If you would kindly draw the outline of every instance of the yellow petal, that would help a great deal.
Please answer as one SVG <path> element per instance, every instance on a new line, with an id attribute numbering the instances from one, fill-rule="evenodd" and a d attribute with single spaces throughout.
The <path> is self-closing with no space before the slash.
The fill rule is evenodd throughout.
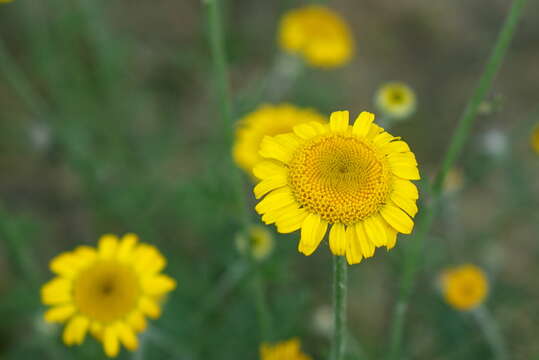
<path id="1" fill-rule="evenodd" d="M 343 132 L 347 130 L 349 125 L 349 112 L 347 111 L 335 111 L 337 112 L 333 112 L 330 116 L 330 127 L 332 131 L 337 132 Z"/>
<path id="2" fill-rule="evenodd" d="M 364 258 L 368 258 L 373 256 L 375 251 L 375 247 L 374 245 L 369 239 L 366 233 L 362 222 L 358 222 L 355 226 L 356 233 L 359 245 L 359 249 L 360 249 L 362 253 Z"/>
<path id="3" fill-rule="evenodd" d="M 413 217 L 417 214 L 418 210 L 418 208 L 415 201 L 400 195 L 395 191 L 391 193 L 390 197 L 393 202 L 399 207 L 405 211 L 412 217 Z"/>
<path id="4" fill-rule="evenodd" d="M 352 130 L 355 135 L 363 137 L 366 137 L 368 133 L 375 118 L 375 115 L 369 112 L 364 112 L 360 113 L 358 117 L 357 117 Z"/>
<path id="5" fill-rule="evenodd" d="M 287 217 L 279 217 L 276 221 L 277 231 L 280 233 L 290 233 L 295 231 L 301 228 L 303 222 L 308 215 L 308 213 L 303 209 L 297 209 L 294 213 Z"/>
<path id="6" fill-rule="evenodd" d="M 139 344 L 136 335 L 132 329 L 124 323 L 121 322 L 116 325 L 116 332 L 118 335 L 119 339 L 128 350 L 133 351 L 137 349 Z"/>
<path id="7" fill-rule="evenodd" d="M 385 229 L 385 223 L 383 219 L 377 214 L 376 214 L 368 218 L 363 221 L 364 228 L 368 238 L 376 247 L 380 247 L 387 244 L 387 235 Z"/>
<path id="8" fill-rule="evenodd" d="M 150 295 L 157 296 L 171 291 L 176 288 L 176 283 L 173 279 L 168 276 L 164 275 L 158 275 L 144 278 L 142 283 L 142 287 L 145 293 Z"/>
<path id="9" fill-rule="evenodd" d="M 388 237 L 388 241 L 386 246 L 387 250 L 391 250 L 396 244 L 397 238 L 397 231 L 394 229 L 388 224 L 386 226 L 386 230 Z"/>
<path id="10" fill-rule="evenodd" d="M 99 251 L 99 255 L 103 258 L 107 258 L 105 259 L 112 258 L 115 254 L 116 250 L 118 246 L 118 239 L 115 235 L 109 234 L 104 234 L 99 240 L 99 246 L 98 244 Z"/>
<path id="11" fill-rule="evenodd" d="M 301 124 L 294 126 L 293 130 L 295 134 L 301 138 L 306 140 L 316 136 L 317 132 L 315 128 L 314 128 L 308 124 L 304 123 L 305 124 Z"/>
<path id="12" fill-rule="evenodd" d="M 72 316 L 75 312 L 75 307 L 72 305 L 60 305 L 62 306 L 57 306 L 45 312 L 44 317 L 45 321 L 51 323 L 60 323 L 64 322 Z"/>
<path id="13" fill-rule="evenodd" d="M 144 331 L 146 329 L 147 325 L 146 319 L 140 311 L 135 311 L 129 315 L 127 320 L 130 326 L 137 331 L 140 332 Z"/>
<path id="14" fill-rule="evenodd" d="M 266 212 L 282 208 L 296 202 L 291 192 L 288 188 L 282 188 L 271 192 L 255 206 L 255 210 L 260 214 L 266 213 Z"/>
<path id="15" fill-rule="evenodd" d="M 301 237 L 300 242 L 298 248 L 299 251 L 307 256 L 312 254 L 316 249 L 322 240 L 324 236 L 327 229 L 328 224 L 326 221 L 321 219 L 319 215 L 313 214 L 309 214 L 305 219 L 302 224 L 301 229 Z"/>
<path id="16" fill-rule="evenodd" d="M 269 225 L 275 223 L 279 218 L 283 217 L 287 218 L 292 216 L 299 210 L 298 205 L 298 204 L 293 203 L 284 207 L 267 212 L 262 216 L 262 221 L 267 225 Z"/>
<path id="17" fill-rule="evenodd" d="M 288 163 L 290 160 L 292 155 L 292 151 L 288 147 L 283 145 L 274 138 L 276 137 L 265 136 L 262 141 L 260 147 L 259 154 L 263 157 L 269 159 L 273 159 L 278 160 L 284 163 Z"/>
<path id="18" fill-rule="evenodd" d="M 118 335 L 115 327 L 111 325 L 107 327 L 104 331 L 103 338 L 103 345 L 105 353 L 108 357 L 116 357 L 119 353 L 120 347 Z"/>
<path id="19" fill-rule="evenodd" d="M 332 225 L 329 235 L 329 242 L 330 248 L 333 254 L 339 256 L 345 255 L 346 250 L 347 248 L 347 244 L 345 234 L 345 225 L 338 223 Z"/>
<path id="20" fill-rule="evenodd" d="M 49 265 L 51 271 L 63 277 L 72 278 L 76 275 L 76 271 L 78 266 L 75 256 L 71 252 L 63 253 L 52 259 Z"/>
<path id="21" fill-rule="evenodd" d="M 287 174 L 282 174 L 264 179 L 255 186 L 253 191 L 257 200 L 269 192 L 276 189 L 283 187 L 288 184 L 288 178 Z"/>
<path id="22" fill-rule="evenodd" d="M 405 153 L 392 153 L 388 155 L 387 156 L 388 161 L 393 164 L 397 165 L 399 164 L 411 166 L 417 166 L 417 161 L 415 155 L 411 152 L 407 152 Z"/>
<path id="23" fill-rule="evenodd" d="M 414 200 L 419 198 L 419 193 L 417 188 L 416 185 L 411 182 L 407 180 L 396 178 L 395 178 L 393 182 L 393 189 L 395 193 L 397 193 L 402 196 Z"/>
<path id="24" fill-rule="evenodd" d="M 69 321 L 64 330 L 63 335 L 63 339 L 64 343 L 68 346 L 76 344 L 80 344 L 83 342 L 89 327 L 89 319 L 83 316 L 76 316 Z"/>
<path id="25" fill-rule="evenodd" d="M 157 273 L 164 269 L 166 265 L 166 260 L 157 249 L 153 246 L 145 244 L 141 244 L 136 248 L 133 256 L 134 260 L 133 261 L 135 270 L 141 274 L 146 275 Z"/>
<path id="26" fill-rule="evenodd" d="M 72 285 L 70 280 L 63 278 L 57 277 L 44 285 L 41 289 L 41 298 L 43 303 L 47 305 L 55 305 L 70 302 L 71 300 L 71 293 Z"/>
<path id="27" fill-rule="evenodd" d="M 346 242 L 347 246 L 346 249 L 346 255 L 347 261 L 350 265 L 359 263 L 363 258 L 359 240 L 357 236 L 357 232 L 354 225 L 346 227 Z"/>
<path id="28" fill-rule="evenodd" d="M 397 141 L 393 141 L 388 143 L 381 147 L 380 146 L 380 150 L 386 154 L 396 153 L 400 153 L 411 152 L 410 148 L 407 143 L 401 140 Z"/>
<path id="29" fill-rule="evenodd" d="M 381 132 L 373 138 L 373 142 L 377 147 L 381 148 L 388 144 L 391 141 L 395 139 L 400 139 L 397 137 L 395 137 L 390 134 L 386 132 Z"/>
<path id="30" fill-rule="evenodd" d="M 124 260 L 128 259 L 131 255 L 135 247 L 139 240 L 138 236 L 137 235 L 132 233 L 129 233 L 124 235 L 120 243 L 119 244 L 117 252 L 117 258 L 120 260 Z"/>
<path id="31" fill-rule="evenodd" d="M 253 168 L 253 172 L 256 177 L 260 179 L 264 179 L 270 177 L 281 175 L 286 175 L 287 171 L 285 167 L 274 161 L 266 160 L 259 163 Z"/>
<path id="32" fill-rule="evenodd" d="M 160 308 L 155 301 L 149 297 L 145 296 L 140 299 L 139 304 L 140 309 L 143 313 L 144 314 L 151 318 L 155 319 L 159 317 L 161 313 Z"/>
<path id="33" fill-rule="evenodd" d="M 387 204 L 381 208 L 380 212 L 382 216 L 387 222 L 390 225 L 397 231 L 406 234 L 411 234 L 414 224 L 411 218 L 402 210 L 396 206 L 391 204 Z"/>
<path id="34" fill-rule="evenodd" d="M 391 170 L 393 174 L 403 179 L 412 180 L 419 180 L 420 178 L 419 170 L 418 170 L 417 166 L 411 165 L 401 164 L 403 163 L 394 164 L 390 163 Z"/>

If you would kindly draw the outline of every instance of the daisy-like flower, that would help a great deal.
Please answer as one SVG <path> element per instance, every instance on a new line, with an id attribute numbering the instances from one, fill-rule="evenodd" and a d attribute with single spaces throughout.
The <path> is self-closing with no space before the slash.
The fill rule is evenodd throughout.
<path id="1" fill-rule="evenodd" d="M 531 140 L 531 145 L 533 150 L 539 155 L 539 125 L 537 125 L 533 131 L 532 133 Z"/>
<path id="2" fill-rule="evenodd" d="M 312 122 L 295 126 L 293 132 L 263 139 L 259 154 L 266 159 L 254 167 L 254 174 L 261 180 L 253 190 L 258 199 L 265 197 L 255 206 L 265 224 L 275 223 L 279 232 L 288 233 L 301 229 L 299 252 L 310 256 L 320 244 L 330 225 L 329 244 L 333 254 L 346 257 L 349 264 L 359 263 L 362 259 L 373 256 L 376 247 L 386 246 L 388 250 L 395 246 L 398 232 L 407 234 L 411 233 L 414 224 L 412 219 L 417 212 L 418 189 L 410 180 L 416 180 L 420 178 L 415 157 L 406 143 L 374 124 L 374 114 L 366 112 L 360 114 L 353 125 L 349 125 L 349 111 L 338 111 L 331 114 L 329 125 Z"/>
<path id="3" fill-rule="evenodd" d="M 268 135 L 272 136 L 284 133 L 290 132 L 294 126 L 305 122 L 316 121 L 321 123 L 326 121 L 324 117 L 314 110 L 306 108 L 301 108 L 288 104 L 281 104 L 279 105 L 263 105 L 253 112 L 248 114 L 240 120 L 233 148 L 233 157 L 237 165 L 251 175 L 254 165 L 262 159 L 258 152 L 263 137 Z"/>
<path id="4" fill-rule="evenodd" d="M 278 343 L 272 345 L 263 343 L 260 348 L 260 360 L 311 360 L 311 357 L 305 354 L 301 350 L 301 345 L 299 339 L 296 338 Z"/>
<path id="5" fill-rule="evenodd" d="M 52 307 L 45 314 L 45 321 L 53 323 L 66 323 L 63 333 L 63 342 L 69 346 L 82 344 L 88 332 L 102 342 L 106 356 L 113 357 L 118 355 L 122 343 L 128 350 L 135 351 L 138 346 L 137 333 L 144 331 L 146 327 L 146 316 L 154 319 L 160 316 L 160 302 L 165 295 L 176 287 L 174 279 L 160 273 L 166 265 L 166 260 L 155 247 L 138 242 L 137 235 L 127 233 L 120 241 L 115 235 L 105 235 L 101 237 L 98 248 L 80 246 L 73 251 L 61 254 L 51 261 L 50 268 L 57 276 L 42 287 L 41 291 L 42 303 Z"/>
<path id="6" fill-rule="evenodd" d="M 483 303 L 487 295 L 489 286 L 486 274 L 477 266 L 470 264 L 467 264 L 447 269 L 441 274 L 441 285 L 444 298 L 449 305 L 460 311 L 466 311 L 475 308 Z"/>
<path id="7" fill-rule="evenodd" d="M 398 120 L 407 118 L 416 110 L 416 95 L 412 88 L 406 84 L 401 82 L 389 82 L 381 86 L 377 91 L 375 97 L 375 103 L 378 109 L 386 116 L 392 119 Z"/>
<path id="8" fill-rule="evenodd" d="M 244 254 L 244 255 L 249 253 L 255 259 L 260 261 L 268 257 L 274 246 L 272 234 L 263 226 L 252 226 L 248 229 L 247 234 L 239 234 L 236 238 L 236 245 L 240 253 Z"/>
<path id="9" fill-rule="evenodd" d="M 303 7 L 291 10 L 284 14 L 280 22 L 279 31 L 279 40 L 280 46 L 286 51 L 301 56 L 309 64 L 316 67 L 328 68 L 341 66 L 350 61 L 353 53 L 354 44 L 351 32 L 346 22 L 337 14 L 331 10 L 323 6 L 317 5 L 308 5 Z"/>

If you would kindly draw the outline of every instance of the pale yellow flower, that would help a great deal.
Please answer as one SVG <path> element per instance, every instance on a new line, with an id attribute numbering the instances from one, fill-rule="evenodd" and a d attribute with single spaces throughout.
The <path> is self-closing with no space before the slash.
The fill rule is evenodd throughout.
<path id="1" fill-rule="evenodd" d="M 307 63 L 313 66 L 327 68 L 340 66 L 350 61 L 353 53 L 354 44 L 351 32 L 346 22 L 338 14 L 326 7 L 319 5 L 308 5 L 303 7 L 291 10 L 284 14 L 281 20 L 279 28 L 279 44 L 285 51 L 296 54 L 305 59 Z"/>
<path id="2" fill-rule="evenodd" d="M 488 293 L 489 286 L 487 277 L 483 270 L 476 266 L 471 264 L 466 264 L 444 270 L 441 276 L 441 282 L 443 295 L 446 302 L 457 310 L 466 311 L 475 308 L 483 303 Z"/>
<path id="3" fill-rule="evenodd" d="M 406 84 L 401 82 L 390 82 L 382 85 L 375 94 L 375 103 L 377 107 L 383 114 L 383 115 L 396 120 L 407 118 L 416 110 L 416 95 L 412 88 Z"/>
<path id="4" fill-rule="evenodd" d="M 51 261 L 50 268 L 57 276 L 42 287 L 41 292 L 42 303 L 51 307 L 44 315 L 46 322 L 66 324 L 63 333 L 63 342 L 69 346 L 82 344 L 87 334 L 90 333 L 101 342 L 107 356 L 116 357 L 120 350 L 120 345 L 124 345 L 128 350 L 135 351 L 138 346 L 137 333 L 144 331 L 146 327 L 146 317 L 157 318 L 161 315 L 160 303 L 162 298 L 176 286 L 175 280 L 160 273 L 166 265 L 166 260 L 155 247 L 145 244 L 138 244 L 138 237 L 133 234 L 126 234 L 120 241 L 115 235 L 105 235 L 101 237 L 98 248 L 80 246 L 73 251 L 61 254 Z"/>
<path id="5" fill-rule="evenodd" d="M 311 357 L 305 354 L 301 350 L 301 345 L 299 339 L 295 338 L 290 340 L 274 344 L 262 344 L 260 348 L 260 360 L 311 360 Z"/>
<path id="6" fill-rule="evenodd" d="M 253 258 L 257 260 L 262 260 L 269 256 L 273 249 L 274 245 L 273 237 L 270 231 L 268 231 L 264 226 L 252 226 L 247 230 L 247 234 L 239 234 L 236 238 L 236 245 L 241 254 L 246 254 L 250 253 Z"/>
<path id="7" fill-rule="evenodd" d="M 539 155 L 539 125 L 537 125 L 533 131 L 532 133 L 531 140 L 531 145 L 533 150 Z"/>

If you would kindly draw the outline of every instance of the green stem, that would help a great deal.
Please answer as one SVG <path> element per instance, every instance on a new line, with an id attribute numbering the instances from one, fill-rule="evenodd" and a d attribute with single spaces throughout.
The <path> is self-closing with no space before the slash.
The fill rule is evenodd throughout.
<path id="1" fill-rule="evenodd" d="M 272 341 L 271 334 L 271 317 L 265 295 L 264 288 L 263 278 L 261 274 L 259 269 L 257 269 L 253 279 L 253 289 L 255 300 L 257 316 L 260 328 L 262 341 L 267 342 Z"/>
<path id="2" fill-rule="evenodd" d="M 400 359 L 400 354 L 405 318 L 416 275 L 419 269 L 419 261 L 422 253 L 424 240 L 430 229 L 437 213 L 438 204 L 443 184 L 448 172 L 453 166 L 461 152 L 465 143 L 469 136 L 477 114 L 479 106 L 485 98 L 501 65 L 515 31 L 524 6 L 527 0 L 515 0 L 507 16 L 478 84 L 461 117 L 443 161 L 442 166 L 435 180 L 431 190 L 431 201 L 422 212 L 417 221 L 417 228 L 414 235 L 414 239 L 406 250 L 401 280 L 401 287 L 395 309 L 391 332 L 389 356 L 390 360 Z"/>
<path id="3" fill-rule="evenodd" d="M 332 360 L 343 360 L 345 355 L 346 343 L 345 345 L 347 331 L 346 330 L 346 313 L 347 305 L 346 307 L 347 285 L 347 273 L 348 269 L 345 258 L 342 256 L 334 256 L 334 275 L 333 292 L 334 300 L 333 304 L 334 308 L 334 326 L 333 347 L 332 351 L 333 355 Z"/>
<path id="4" fill-rule="evenodd" d="M 233 131 L 232 114 L 232 107 L 231 102 L 229 80 L 227 68 L 226 55 L 224 44 L 224 37 L 220 9 L 220 5 L 218 0 L 204 0 L 207 9 L 209 32 L 209 39 L 213 61 L 213 69 L 216 81 L 217 94 L 224 128 L 227 136 L 229 146 L 232 142 Z"/>
<path id="5" fill-rule="evenodd" d="M 507 360 L 509 357 L 505 341 L 495 320 L 486 307 L 481 306 L 470 312 L 481 329 L 486 340 L 492 350 L 493 354 L 495 360 Z"/>

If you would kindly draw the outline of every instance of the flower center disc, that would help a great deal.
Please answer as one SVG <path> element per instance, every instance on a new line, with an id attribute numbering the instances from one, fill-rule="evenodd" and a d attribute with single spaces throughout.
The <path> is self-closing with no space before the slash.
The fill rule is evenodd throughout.
<path id="1" fill-rule="evenodd" d="M 384 157 L 376 151 L 373 145 L 357 137 L 340 134 L 333 134 L 325 137 L 316 138 L 295 152 L 290 163 L 289 182 L 296 200 L 311 213 L 317 214 L 330 223 L 353 224 L 368 217 L 379 210 L 380 206 L 384 204 L 390 191 L 390 170 Z"/>
<path id="2" fill-rule="evenodd" d="M 83 271 L 75 282 L 74 291 L 74 301 L 81 313 L 91 318 L 104 323 L 115 321 L 127 315 L 136 307 L 140 293 L 140 288 L 137 276 L 132 268 L 116 261 L 102 261 L 96 263 Z"/>

